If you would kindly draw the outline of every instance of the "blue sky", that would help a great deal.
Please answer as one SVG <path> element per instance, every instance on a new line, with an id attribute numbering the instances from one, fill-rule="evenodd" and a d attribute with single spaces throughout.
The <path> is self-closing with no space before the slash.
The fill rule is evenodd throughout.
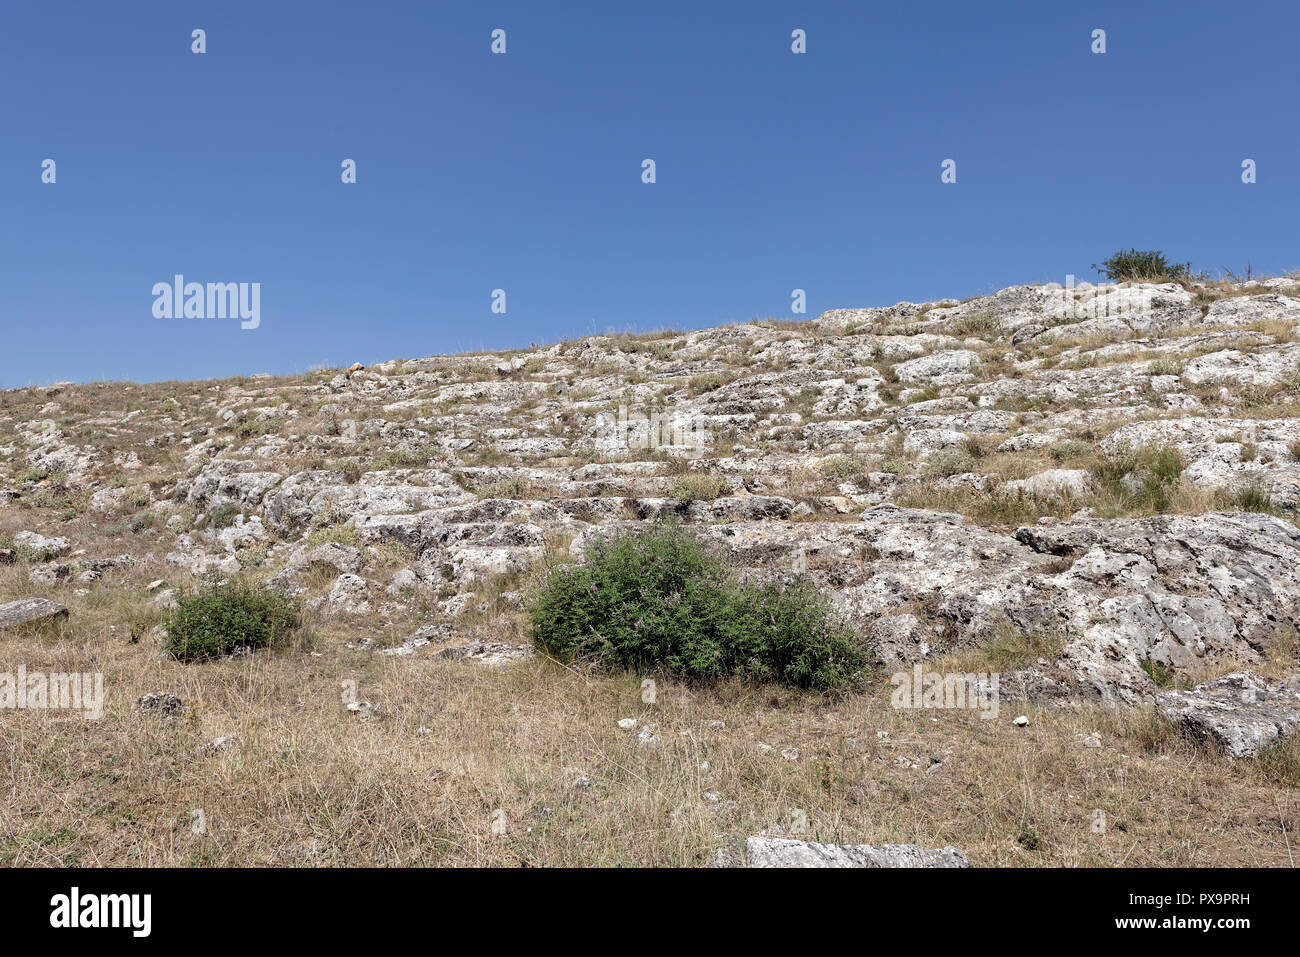
<path id="1" fill-rule="evenodd" d="M 1158 248 L 1199 268 L 1278 272 L 1299 266 L 1300 126 L 1297 122 L 1296 3 L 987 2 L 509 2 L 58 2 L 5 4 L 0 32 L 0 387 L 105 379 L 160 380 L 248 374 L 544 342 L 611 329 L 690 328 L 791 313 L 791 289 L 806 289 L 808 317 L 830 308 L 972 295 L 1019 282 L 1095 278 L 1089 266 L 1120 247 Z M 244 331 L 236 320 L 155 319 L 151 288 L 179 272 L 192 282 L 261 282 L 261 327 Z M 490 53 L 492 29 L 506 29 L 507 54 Z M 357 184 L 340 182 L 342 159 L 357 161 Z M 1241 183 L 1242 159 L 1257 161 L 1258 183 Z M 1107 53 L 1090 52 L 1092 29 L 1106 29 Z M 806 30 L 808 53 L 791 53 L 792 29 Z M 191 53 L 192 29 L 206 30 L 207 53 Z M 641 183 L 642 159 L 656 160 L 657 183 Z M 957 160 L 957 183 L 940 183 L 945 158 Z M 43 159 L 57 161 L 57 183 L 41 183 Z M 490 311 L 495 288 L 506 290 L 506 315 Z"/>

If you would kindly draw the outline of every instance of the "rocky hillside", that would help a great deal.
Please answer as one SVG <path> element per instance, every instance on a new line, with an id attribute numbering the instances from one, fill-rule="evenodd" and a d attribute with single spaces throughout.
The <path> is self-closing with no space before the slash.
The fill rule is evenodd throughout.
<path id="1" fill-rule="evenodd" d="M 971 299 L 830 311 L 808 322 L 760 321 L 699 331 L 598 336 L 510 353 L 408 359 L 289 377 L 146 385 L 58 385 L 0 392 L 0 603 L 44 598 L 8 612 L 14 622 L 68 607 L 61 640 L 84 641 L 87 628 L 149 662 L 158 660 L 156 625 L 176 593 L 210 572 L 270 580 L 304 596 L 324 644 L 391 660 L 480 659 L 502 663 L 527 656 L 522 599 L 549 562 L 579 555 L 590 538 L 675 516 L 755 575 L 807 574 L 830 595 L 888 675 L 919 663 L 1002 672 L 1001 695 L 1025 708 L 1153 711 L 1195 740 L 1213 739 L 1236 755 L 1255 755 L 1300 722 L 1296 626 L 1300 584 L 1300 343 L 1300 281 L 1279 281 L 1014 287 Z"/>

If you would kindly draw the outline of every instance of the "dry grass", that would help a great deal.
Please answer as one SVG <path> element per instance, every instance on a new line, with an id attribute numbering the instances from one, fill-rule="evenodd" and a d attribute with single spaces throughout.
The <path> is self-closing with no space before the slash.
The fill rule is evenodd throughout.
<path id="1" fill-rule="evenodd" d="M 6 659 L 35 669 L 104 672 L 108 713 L 98 722 L 58 712 L 10 712 L 0 726 L 5 758 L 0 806 L 0 862 L 13 865 L 472 865 L 479 866 L 700 865 L 720 847 L 740 848 L 746 835 L 783 826 L 806 813 L 812 839 L 838 842 L 956 844 L 977 864 L 1026 866 L 1291 865 L 1288 836 L 1299 823 L 1292 755 L 1234 763 L 1179 740 L 1146 712 L 1028 710 L 1030 727 L 1014 728 L 1008 703 L 997 720 L 983 721 L 973 712 L 892 710 L 886 685 L 838 700 L 734 683 L 711 691 L 660 680 L 656 705 L 644 705 L 636 678 L 593 677 L 542 660 L 495 670 L 429 658 L 386 658 L 344 647 L 368 628 L 326 630 L 316 637 L 317 658 L 306 651 L 187 666 L 159 658 L 156 648 L 86 625 L 82 612 L 58 643 L 47 637 L 5 640 Z M 156 689 L 180 694 L 190 708 L 183 719 L 135 715 L 129 703 Z M 342 680 L 355 679 L 359 697 L 379 705 L 382 717 L 366 721 L 343 709 Z M 658 723 L 660 747 L 646 747 L 615 725 L 624 716 Z M 199 757 L 199 744 L 234 733 L 239 747 Z M 202 809 L 209 833 L 198 836 L 190 828 L 193 810 Z M 1085 749 L 1074 737 L 1096 732 L 1104 746 Z M 1096 809 L 1106 812 L 1106 833 L 1092 832 Z"/>

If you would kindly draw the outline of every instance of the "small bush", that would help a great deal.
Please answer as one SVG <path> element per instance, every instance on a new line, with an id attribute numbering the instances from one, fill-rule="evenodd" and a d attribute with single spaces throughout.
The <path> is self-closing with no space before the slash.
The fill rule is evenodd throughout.
<path id="1" fill-rule="evenodd" d="M 1171 669 L 1163 663 L 1149 657 L 1144 659 L 1139 663 L 1142 670 L 1148 674 L 1159 689 L 1167 689 L 1173 686 L 1174 675 Z"/>
<path id="2" fill-rule="evenodd" d="M 21 473 L 17 478 L 18 482 L 24 484 L 30 484 L 46 480 L 54 474 L 49 469 L 43 468 L 34 468 Z M 54 484 L 59 485 L 65 484 L 65 482 L 57 480 L 59 476 L 55 476 Z"/>
<path id="3" fill-rule="evenodd" d="M 1169 263 L 1162 252 L 1154 250 L 1141 251 L 1134 249 L 1118 252 L 1099 264 L 1093 264 L 1093 269 L 1103 274 L 1112 281 L 1176 281 L 1191 278 L 1191 263 Z"/>
<path id="4" fill-rule="evenodd" d="M 1031 851 L 1039 849 L 1042 843 L 1042 837 L 1034 827 L 1026 822 L 1022 821 L 1018 825 L 1017 842 L 1027 850 Z"/>
<path id="5" fill-rule="evenodd" d="M 997 331 L 999 327 L 999 320 L 992 312 L 980 312 L 961 319 L 953 324 L 952 330 L 955 335 L 977 336 Z"/>
<path id="6" fill-rule="evenodd" d="M 926 474 L 936 477 L 948 477 L 969 472 L 974 468 L 974 458 L 969 449 L 954 447 L 938 450 L 932 454 L 927 461 L 925 467 Z"/>
<path id="7" fill-rule="evenodd" d="M 821 472 L 827 479 L 844 480 L 849 480 L 863 476 L 867 471 L 866 463 L 860 457 L 848 455 L 837 455 L 829 458 L 821 463 Z"/>
<path id="8" fill-rule="evenodd" d="M 487 486 L 478 492 L 481 499 L 519 499 L 524 497 L 528 489 L 528 482 L 521 476 L 515 476 Z"/>
<path id="9" fill-rule="evenodd" d="M 1048 450 L 1049 454 L 1055 461 L 1062 462 L 1082 458 L 1092 453 L 1094 447 L 1086 442 L 1075 439 L 1067 439 L 1053 444 Z"/>
<path id="10" fill-rule="evenodd" d="M 1168 446 L 1158 446 L 1150 450 L 1147 459 L 1147 468 L 1150 474 L 1158 481 L 1164 483 L 1172 483 L 1177 481 L 1181 476 L 1186 464 L 1182 456 L 1175 448 Z"/>
<path id="11" fill-rule="evenodd" d="M 266 561 L 269 555 L 269 546 L 260 543 L 247 546 L 239 550 L 236 554 L 236 559 L 243 568 L 254 568 L 262 566 Z"/>
<path id="12" fill-rule="evenodd" d="M 678 477 L 673 483 L 673 497 L 682 502 L 701 500 L 707 501 L 718 498 L 727 491 L 728 487 L 725 477 L 706 473 L 690 473 Z"/>
<path id="13" fill-rule="evenodd" d="M 1233 505 L 1242 512 L 1248 512 L 1272 514 L 1277 512 L 1277 508 L 1273 502 L 1271 496 L 1261 486 L 1251 484 L 1237 489 L 1233 494 Z"/>
<path id="14" fill-rule="evenodd" d="M 240 582 L 200 587 L 195 593 L 181 595 L 166 624 L 166 651 L 177 659 L 186 662 L 214 658 L 229 654 L 242 647 L 254 648 L 269 647 L 283 643 L 300 627 L 301 621 L 297 601 L 282 591 L 259 588 Z"/>
<path id="15" fill-rule="evenodd" d="M 285 423 L 282 417 L 270 417 L 260 421 L 239 423 L 234 428 L 234 432 L 237 437 L 244 440 L 279 433 Z"/>
<path id="16" fill-rule="evenodd" d="M 756 680 L 775 680 L 822 690 L 853 684 L 865 665 L 865 654 L 830 613 L 828 600 L 806 579 L 759 586 L 734 580 L 725 564 L 678 527 L 667 525 L 590 546 L 584 564 L 553 570 L 530 607 L 530 638 L 539 649 L 563 661 L 588 660 L 605 667 L 639 670 L 657 668 L 691 680 L 716 680 L 734 674 Z"/>
<path id="17" fill-rule="evenodd" d="M 222 529 L 232 526 L 236 517 L 241 514 L 240 508 L 235 503 L 224 503 L 217 506 L 210 511 L 208 517 L 208 523 L 211 528 Z"/>

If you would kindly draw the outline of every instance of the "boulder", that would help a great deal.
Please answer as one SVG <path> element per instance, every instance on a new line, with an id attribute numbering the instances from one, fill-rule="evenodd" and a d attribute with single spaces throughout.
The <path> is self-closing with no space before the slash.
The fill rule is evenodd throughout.
<path id="1" fill-rule="evenodd" d="M 975 352 L 968 350 L 945 350 L 897 364 L 894 368 L 895 373 L 901 381 L 908 383 L 927 383 L 937 385 L 950 385 L 968 381 L 975 378 L 974 370 L 978 369 L 979 359 Z"/>
<path id="2" fill-rule="evenodd" d="M 54 584 L 61 580 L 68 578 L 71 572 L 71 566 L 61 563 L 50 563 L 41 565 L 35 565 L 30 568 L 28 574 L 29 581 L 34 584 Z"/>
<path id="3" fill-rule="evenodd" d="M 65 606 L 43 598 L 28 598 L 0 604 L 0 631 L 30 624 L 43 622 L 67 616 L 69 611 Z"/>
<path id="4" fill-rule="evenodd" d="M 59 537 L 47 537 L 35 532 L 25 530 L 19 532 L 13 536 L 13 542 L 19 552 L 28 556 L 29 560 L 37 562 L 44 562 L 65 555 L 72 550 L 72 544 L 68 539 Z"/>
<path id="5" fill-rule="evenodd" d="M 1234 758 L 1249 757 L 1300 728 L 1300 674 L 1284 682 L 1270 682 L 1251 671 L 1239 671 L 1198 685 L 1190 691 L 1170 691 L 1159 694 L 1156 699 L 1159 713 L 1192 739 L 1217 745 Z"/>
<path id="6" fill-rule="evenodd" d="M 1044 498 L 1063 496 L 1081 497 L 1087 493 L 1092 483 L 1089 471 L 1081 469 L 1050 469 L 1025 479 L 1010 481 L 1003 484 L 1001 488 L 1013 493 L 1021 492 L 1031 497 Z"/>

